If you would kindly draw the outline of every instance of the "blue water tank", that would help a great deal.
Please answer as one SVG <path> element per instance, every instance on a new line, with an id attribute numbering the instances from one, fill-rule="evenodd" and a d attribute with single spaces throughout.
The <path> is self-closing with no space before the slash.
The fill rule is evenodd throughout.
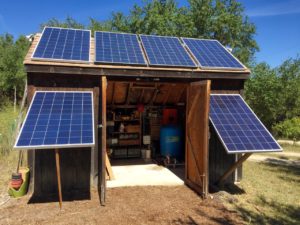
<path id="1" fill-rule="evenodd" d="M 164 156 L 168 156 L 177 158 L 182 157 L 183 153 L 182 144 L 182 130 L 179 126 L 175 125 L 165 125 L 161 127 L 160 132 L 160 146 L 161 154 Z"/>

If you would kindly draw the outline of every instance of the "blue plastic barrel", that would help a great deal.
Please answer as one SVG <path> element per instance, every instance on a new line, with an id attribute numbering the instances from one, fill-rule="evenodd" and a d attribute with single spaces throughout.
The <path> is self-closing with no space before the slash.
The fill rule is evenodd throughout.
<path id="1" fill-rule="evenodd" d="M 160 145 L 161 155 L 166 156 L 174 157 L 177 158 L 181 157 L 183 152 L 182 147 L 182 131 L 180 127 L 176 125 L 165 125 L 161 127 L 160 132 Z"/>

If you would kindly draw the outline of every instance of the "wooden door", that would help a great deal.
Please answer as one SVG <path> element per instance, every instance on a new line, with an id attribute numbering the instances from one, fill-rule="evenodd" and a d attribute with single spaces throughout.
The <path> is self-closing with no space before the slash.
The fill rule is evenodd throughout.
<path id="1" fill-rule="evenodd" d="M 186 184 L 198 193 L 205 197 L 208 193 L 208 148 L 209 126 L 209 111 L 210 91 L 210 87 L 211 83 L 209 79 L 205 81 L 195 82 L 190 84 L 188 88 L 187 95 L 186 120 L 186 160 L 185 164 L 186 174 L 185 180 Z"/>

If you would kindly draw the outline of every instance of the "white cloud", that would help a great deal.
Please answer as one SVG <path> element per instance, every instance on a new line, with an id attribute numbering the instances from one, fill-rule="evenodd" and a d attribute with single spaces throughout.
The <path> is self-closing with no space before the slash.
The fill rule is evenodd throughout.
<path id="1" fill-rule="evenodd" d="M 258 17 L 275 16 L 291 14 L 296 14 L 300 13 L 300 1 L 298 0 L 285 1 L 283 0 L 283 1 L 279 3 L 275 3 L 271 4 L 269 1 L 268 4 L 264 6 L 259 8 L 255 8 L 250 10 L 247 10 L 246 13 L 249 17 Z"/>

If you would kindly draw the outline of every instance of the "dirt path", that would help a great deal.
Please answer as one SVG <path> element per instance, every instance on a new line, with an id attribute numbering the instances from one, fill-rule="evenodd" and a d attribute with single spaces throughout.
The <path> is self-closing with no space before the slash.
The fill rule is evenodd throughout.
<path id="1" fill-rule="evenodd" d="M 57 202 L 28 204 L 28 198 L 24 198 L 10 201 L 0 208 L 0 224 L 103 224 L 107 225 L 126 224 L 196 224 L 243 224 L 241 218 L 234 212 L 227 210 L 220 201 L 215 198 L 203 200 L 186 186 L 168 187 L 149 187 L 140 187 L 118 188 L 108 189 L 107 202 L 105 207 L 100 207 L 97 192 L 93 191 L 91 200 L 75 201 L 63 203 L 63 210 L 59 210 Z"/>

